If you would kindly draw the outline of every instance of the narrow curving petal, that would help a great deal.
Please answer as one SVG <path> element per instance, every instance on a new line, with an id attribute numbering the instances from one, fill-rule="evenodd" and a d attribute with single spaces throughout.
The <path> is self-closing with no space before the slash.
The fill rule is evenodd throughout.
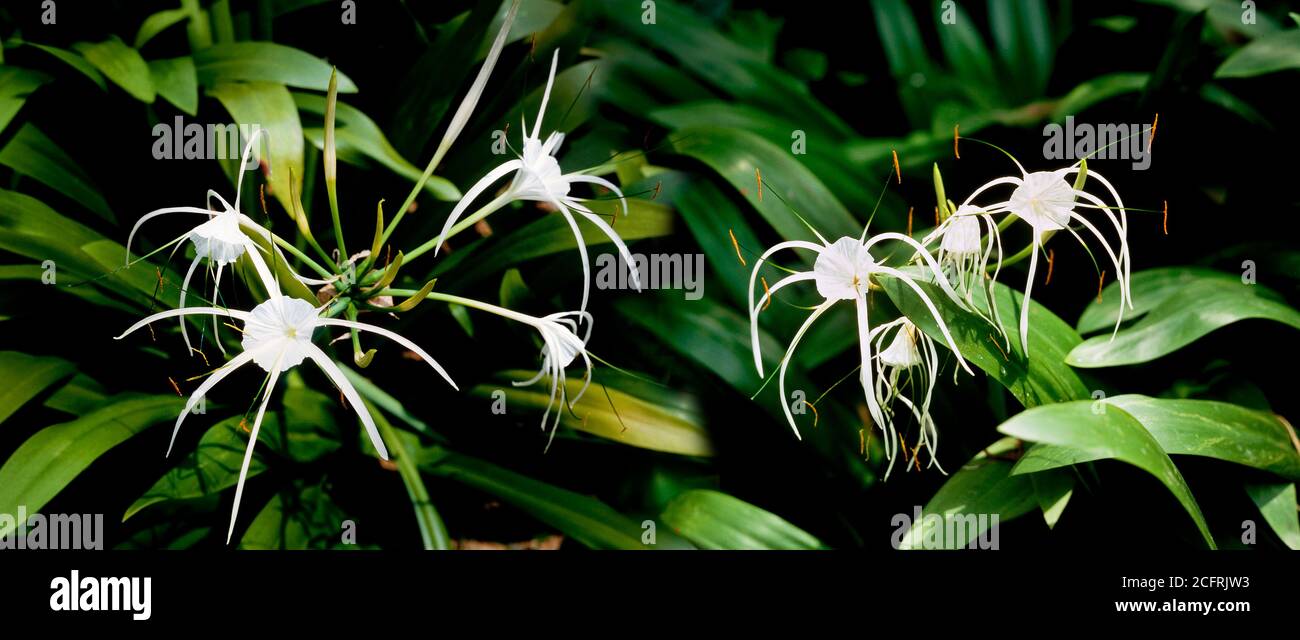
<path id="1" fill-rule="evenodd" d="M 308 343 L 306 347 L 308 357 L 312 359 L 331 380 L 347 400 L 362 423 L 373 445 L 383 460 L 389 460 L 389 455 L 373 419 L 358 393 L 342 371 L 325 352 L 313 344 Z"/>
<path id="2" fill-rule="evenodd" d="M 196 256 L 187 270 L 183 280 L 179 295 L 177 308 L 181 309 L 185 308 L 185 303 L 190 283 L 195 270 L 202 261 L 202 257 Z M 179 320 L 183 340 L 187 348 L 187 353 L 192 354 L 193 348 L 188 336 L 185 317 L 181 317 Z"/>
<path id="3" fill-rule="evenodd" d="M 193 408 L 205 397 L 207 393 L 226 377 L 253 359 L 258 352 L 252 351 L 246 351 L 241 353 L 233 359 L 210 374 L 190 396 L 182 412 L 178 415 L 166 454 L 169 457 L 183 421 Z"/>
<path id="4" fill-rule="evenodd" d="M 158 320 L 187 315 L 224 315 L 242 321 L 247 321 L 250 315 L 248 312 L 236 310 L 211 307 L 195 307 L 191 308 L 169 310 L 153 314 L 135 323 L 115 339 L 121 339 L 144 326 Z"/>
<path id="5" fill-rule="evenodd" d="M 808 241 L 793 240 L 779 243 L 766 250 L 755 263 L 750 276 L 748 287 L 749 296 L 748 300 L 750 310 L 755 307 L 754 293 L 760 267 L 770 256 L 780 250 L 800 248 L 807 249 L 819 254 L 824 247 Z M 755 328 L 751 335 L 751 343 L 754 353 L 755 366 L 759 376 L 763 378 L 764 374 L 761 358 L 760 346 L 757 339 L 757 332 Z"/>
<path id="6" fill-rule="evenodd" d="M 229 544 L 233 533 L 239 508 L 242 498 L 242 494 L 255 445 L 256 445 L 263 417 L 276 383 L 280 374 L 279 367 L 277 366 L 271 369 L 265 391 L 253 424 L 248 443 L 239 474 L 228 531 L 227 544 Z"/>
<path id="7" fill-rule="evenodd" d="M 827 301 L 816 307 L 797 331 L 780 363 L 778 375 L 778 390 L 783 411 L 797 438 L 801 440 L 801 435 L 794 420 L 785 391 L 785 375 L 790 361 L 798 345 L 807 331 L 816 320 L 820 316 L 833 305 L 833 301 Z"/>
<path id="8" fill-rule="evenodd" d="M 949 347 L 956 356 L 958 362 L 962 369 L 973 375 L 973 371 L 969 367 L 941 315 L 929 297 L 907 274 L 889 267 L 877 267 L 878 272 L 894 277 L 911 288 L 934 318 Z"/>
<path id="9" fill-rule="evenodd" d="M 425 361 L 455 390 L 460 390 L 456 384 L 436 360 L 412 341 L 394 332 L 371 324 L 334 318 L 321 318 L 317 320 L 318 325 L 331 326 L 338 326 L 371 332 L 388 338 L 400 344 L 418 355 Z"/>
<path id="10" fill-rule="evenodd" d="M 490 186 L 505 175 L 522 167 L 522 162 L 517 159 L 512 159 L 496 167 L 472 186 L 457 204 L 445 222 L 434 250 L 435 257 L 452 227 L 470 204 Z"/>
<path id="11" fill-rule="evenodd" d="M 130 249 L 132 245 L 134 236 L 143 223 L 156 217 L 170 213 L 195 213 L 208 215 L 212 215 L 211 211 L 194 207 L 169 207 L 156 210 L 148 213 L 140 217 L 134 225 L 129 233 L 125 254 L 126 266 L 130 266 Z"/>

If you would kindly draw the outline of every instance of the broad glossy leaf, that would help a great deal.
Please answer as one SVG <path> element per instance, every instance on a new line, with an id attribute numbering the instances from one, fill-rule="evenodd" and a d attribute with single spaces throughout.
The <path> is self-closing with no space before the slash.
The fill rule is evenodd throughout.
<path id="1" fill-rule="evenodd" d="M 101 456 L 119 444 L 151 426 L 175 419 L 184 406 L 184 400 L 173 396 L 148 396 L 118 399 L 103 407 L 78 419 L 44 428 L 21 445 L 0 469 L 0 513 L 15 513 L 18 505 L 25 505 L 29 513 L 38 512 L 69 483 Z M 6 535 L 9 530 L 0 530 L 0 535 Z"/>
<path id="2" fill-rule="evenodd" d="M 1016 2 L 1006 2 L 999 0 L 989 0 L 987 5 L 989 20 L 995 44 L 1005 70 L 1013 72 L 1011 82 L 1021 87 L 1021 98 L 1028 99 L 1041 95 L 1046 87 L 1052 68 L 1055 51 L 1046 4 L 1041 0 L 1020 0 Z"/>
<path id="3" fill-rule="evenodd" d="M 1297 513 L 1297 502 L 1296 487 L 1293 482 L 1268 484 L 1251 484 L 1246 486 L 1246 491 L 1259 508 L 1266 521 L 1274 531 L 1290 549 L 1300 551 L 1300 520 Z"/>
<path id="4" fill-rule="evenodd" d="M 562 410 L 561 425 L 634 447 L 684 455 L 708 457 L 715 453 L 695 397 L 671 391 L 671 401 L 661 396 L 653 401 L 642 398 L 616 387 L 616 382 L 603 383 L 595 379 L 578 402 L 572 404 L 572 410 L 552 407 L 552 412 Z M 544 377 L 533 386 L 516 388 L 509 383 L 479 385 L 471 391 L 472 395 L 489 399 L 497 389 L 505 392 L 507 405 L 512 411 L 518 408 L 541 414 L 550 403 L 550 378 Z M 583 379 L 575 377 L 565 380 L 568 398 L 572 398 L 581 390 Z M 536 373 L 518 370 L 505 372 L 500 377 L 506 380 L 527 380 Z"/>
<path id="5" fill-rule="evenodd" d="M 188 9 L 182 8 L 159 11 L 150 15 L 141 23 L 133 42 L 134 48 L 139 49 L 161 32 L 174 25 L 190 17 L 193 13 Z"/>
<path id="6" fill-rule="evenodd" d="M 1255 284 L 1243 284 L 1240 279 L 1208 276 L 1185 280 L 1171 289 L 1163 299 L 1132 326 L 1122 329 L 1114 338 L 1108 333 L 1090 338 L 1071 350 L 1065 362 L 1077 367 L 1101 367 L 1125 365 L 1147 362 L 1171 353 L 1224 326 L 1247 319 L 1268 319 L 1300 329 L 1300 313 L 1279 299 L 1268 288 Z M 1112 290 L 1113 296 L 1118 300 L 1118 290 Z"/>
<path id="7" fill-rule="evenodd" d="M 910 267 L 904 272 L 914 276 L 914 280 L 936 306 L 965 358 L 1005 386 L 1027 407 L 1089 397 L 1089 391 L 1073 370 L 1064 364 L 1064 356 L 1081 341 L 1077 333 L 1045 307 L 1032 300 L 1029 315 L 1030 357 L 1026 361 L 1016 328 L 1023 299 L 1022 294 L 996 282 L 993 296 L 1006 332 L 1005 339 L 991 324 L 953 302 L 919 270 Z M 904 314 L 942 347 L 946 342 L 933 317 L 911 288 L 894 278 L 881 277 L 880 281 L 889 297 Z M 982 296 L 974 295 L 971 302 L 987 314 L 988 305 Z"/>
<path id="8" fill-rule="evenodd" d="M 1194 455 L 1214 458 L 1271 472 L 1293 481 L 1300 479 L 1300 445 L 1284 424 L 1272 414 L 1218 401 L 1154 398 L 1138 395 L 1124 395 L 1106 399 L 1104 404 L 1119 408 L 1139 422 L 1160 444 L 1162 451 L 1172 455 Z M 1025 470 L 1060 466 L 1053 461 L 1082 462 L 1084 458 L 1042 447 L 1034 447 L 1020 464 Z"/>
<path id="9" fill-rule="evenodd" d="M 0 424 L 35 396 L 51 385 L 71 375 L 75 370 L 74 364 L 59 358 L 34 356 L 15 351 L 0 351 Z"/>
<path id="10" fill-rule="evenodd" d="M 0 133 L 4 130 L 23 105 L 29 95 L 43 84 L 48 81 L 49 77 L 41 73 L 11 66 L 0 66 Z"/>
<path id="11" fill-rule="evenodd" d="M 79 42 L 75 47 L 89 63 L 133 97 L 145 103 L 152 103 L 155 99 L 156 93 L 147 64 L 137 51 L 114 36 L 102 42 L 92 44 Z"/>
<path id="12" fill-rule="evenodd" d="M 8 167 L 18 173 L 28 176 L 75 201 L 106 220 L 115 223 L 115 218 L 106 201 L 79 165 L 49 138 L 32 124 L 27 123 L 16 132 L 14 136 L 0 151 L 0 164 Z"/>
<path id="13" fill-rule="evenodd" d="M 674 531 L 703 549 L 724 550 L 812 550 L 824 548 L 823 544 L 816 538 L 777 515 L 724 493 L 705 489 L 693 489 L 681 493 L 667 505 L 661 517 Z"/>
<path id="14" fill-rule="evenodd" d="M 1172 493 L 1191 517 L 1209 548 L 1216 546 L 1200 509 L 1182 475 L 1163 449 L 1161 443 L 1132 415 L 1112 402 L 1104 400 L 1095 405 L 1092 401 L 1067 402 L 1031 408 L 1013 417 L 998 427 L 998 432 L 1024 440 L 1051 445 L 1077 454 L 1076 461 L 1113 458 L 1138 467 L 1154 476 Z M 1019 474 L 1051 468 L 1035 464 L 1028 453 L 1012 472 Z"/>
<path id="15" fill-rule="evenodd" d="M 1215 78 L 1247 78 L 1289 69 L 1300 68 L 1300 30 L 1292 29 L 1260 37 L 1242 47 L 1229 56 L 1215 72 Z"/>
<path id="16" fill-rule="evenodd" d="M 1039 506 L 1045 521 L 1049 528 L 1054 528 L 1072 496 L 1075 483 L 1074 477 L 1070 469 L 1054 469 L 1028 475 L 1035 491 Z"/>
<path id="17" fill-rule="evenodd" d="M 861 234 L 861 226 L 828 188 L 785 149 L 745 130 L 717 128 L 688 128 L 677 131 L 673 137 L 673 151 L 703 161 L 720 174 L 786 239 L 804 239 L 812 237 L 811 233 L 784 202 L 782 198 L 827 239 L 850 235 L 855 237 Z M 756 171 L 761 171 L 767 192 L 760 201 Z M 773 196 L 774 189 L 781 197 Z"/>
<path id="18" fill-rule="evenodd" d="M 269 132 L 270 161 L 272 172 L 270 182 L 272 194 L 281 204 L 287 215 L 294 211 L 290 188 L 290 174 L 293 180 L 292 193 L 302 193 L 304 154 L 303 134 L 297 109 L 289 92 L 283 85 L 266 82 L 230 82 L 216 85 L 208 90 L 209 94 L 218 99 L 239 125 L 258 125 Z M 329 74 L 327 69 L 326 82 Z"/>
<path id="19" fill-rule="evenodd" d="M 897 518 L 891 524 L 896 528 L 911 523 L 908 530 L 895 529 L 894 544 L 901 549 L 948 548 L 964 548 L 976 541 L 992 523 L 991 516 L 997 513 L 999 525 L 1033 511 L 1039 504 L 1039 498 L 1032 480 L 1033 476 L 1011 475 L 1015 463 L 1010 456 L 1018 450 L 1018 445 L 1013 438 L 1003 438 L 984 449 L 959 469 L 953 471 L 948 479 L 922 509 L 922 516 L 918 521 L 913 513 L 905 514 L 908 519 Z M 951 540 L 947 534 L 947 524 L 950 519 L 953 523 Z M 981 524 L 979 517 L 982 513 L 986 516 Z M 931 513 L 940 518 L 926 518 Z"/>
<path id="20" fill-rule="evenodd" d="M 1240 276 L 1202 267 L 1166 267 L 1144 270 L 1133 274 L 1130 288 L 1133 295 L 1133 309 L 1123 309 L 1126 321 L 1138 318 L 1155 308 L 1186 287 L 1207 281 L 1230 283 L 1241 283 Z M 1076 327 L 1080 334 L 1087 334 L 1113 328 L 1120 309 L 1119 286 L 1118 282 L 1111 282 L 1103 291 L 1101 298 L 1090 303 L 1079 318 Z"/>
<path id="21" fill-rule="evenodd" d="M 148 65 L 154 85 L 159 95 L 185 113 L 193 116 L 197 114 L 198 104 L 198 89 L 196 69 L 192 58 L 187 56 L 176 58 L 150 61 Z"/>
<path id="22" fill-rule="evenodd" d="M 67 50 L 52 46 L 33 43 L 27 43 L 32 46 L 53 56 L 76 70 L 93 82 L 103 90 L 107 91 L 107 83 L 99 70 L 82 56 Z"/>
<path id="23" fill-rule="evenodd" d="M 232 82 L 274 83 L 291 87 L 319 91 L 327 91 L 333 67 L 321 59 L 295 48 L 269 42 L 234 42 L 215 45 L 195 52 L 193 56 L 200 84 L 206 87 L 215 87 Z M 340 70 L 337 81 L 338 93 L 356 93 L 358 87 Z"/>
<path id="24" fill-rule="evenodd" d="M 1142 91 L 1150 79 L 1150 75 L 1143 73 L 1118 72 L 1098 76 L 1076 86 L 1056 103 L 1051 115 L 1054 121 L 1063 121 L 1067 116 L 1080 114 L 1095 105 L 1118 96 Z"/>

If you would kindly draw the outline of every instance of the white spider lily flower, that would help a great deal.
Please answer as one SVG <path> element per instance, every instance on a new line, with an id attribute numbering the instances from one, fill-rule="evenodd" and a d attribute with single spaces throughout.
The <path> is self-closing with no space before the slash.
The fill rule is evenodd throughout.
<path id="1" fill-rule="evenodd" d="M 565 136 L 560 132 L 551 132 L 544 141 L 540 137 L 543 118 L 554 82 L 559 53 L 558 48 L 554 53 L 548 79 L 534 127 L 529 131 L 526 120 L 522 122 L 523 138 L 522 154 L 494 168 L 468 190 L 446 220 L 435 249 L 435 255 L 469 205 L 494 183 L 509 174 L 515 174 L 506 191 L 489 205 L 490 210 L 516 200 L 534 201 L 548 204 L 561 213 L 573 232 L 581 259 L 584 275 L 583 293 L 579 313 L 585 313 L 590 290 L 591 270 L 585 242 L 575 219 L 575 214 L 593 224 L 613 242 L 628 266 L 634 287 L 640 292 L 641 287 L 635 261 L 623 240 L 604 219 L 583 204 L 584 199 L 569 195 L 572 184 L 585 183 L 599 185 L 615 193 L 621 202 L 624 216 L 629 212 L 622 190 L 606 179 L 580 172 L 564 174 L 555 156 Z"/>
<path id="2" fill-rule="evenodd" d="M 580 400 L 590 386 L 592 379 L 593 361 L 586 347 L 590 338 L 593 322 L 591 314 L 584 311 L 568 311 L 555 313 L 542 317 L 537 317 L 488 303 L 449 294 L 431 294 L 441 300 L 490 313 L 531 327 L 537 330 L 544 343 L 540 354 L 542 364 L 536 375 L 526 380 L 512 382 L 515 387 L 532 385 L 543 379 L 550 379 L 550 391 L 548 403 L 541 421 L 541 426 L 544 432 L 550 419 L 551 411 L 555 409 L 555 418 L 550 429 L 553 437 L 564 410 Z M 567 397 L 566 369 L 581 356 L 585 369 L 583 385 L 572 399 Z"/>
<path id="3" fill-rule="evenodd" d="M 1001 234 L 991 215 L 984 209 L 975 205 L 966 204 L 959 207 L 934 230 L 921 241 L 922 246 L 929 246 L 937 239 L 939 243 L 937 259 L 942 269 L 942 277 L 946 278 L 960 295 L 954 302 L 985 319 L 1002 331 L 997 307 L 992 296 L 992 287 L 1000 273 L 1003 257 Z M 988 307 L 987 313 L 972 302 L 976 291 L 983 295 Z M 993 258 L 997 258 L 992 277 L 986 276 L 989 263 Z M 983 241 L 987 231 L 989 239 L 987 244 Z"/>
<path id="4" fill-rule="evenodd" d="M 1041 246 L 1051 234 L 1065 229 L 1087 249 L 1087 244 L 1071 225 L 1076 223 L 1091 233 L 1101 245 L 1115 270 L 1116 278 L 1120 285 L 1120 308 L 1113 335 L 1117 332 L 1123 320 L 1124 305 L 1133 308 L 1131 296 L 1131 258 L 1127 237 L 1127 213 L 1121 198 L 1111 183 L 1101 175 L 1078 164 L 1064 169 L 1029 173 L 1013 158 L 1022 175 L 997 178 L 979 187 L 967 198 L 962 207 L 970 206 L 973 200 L 991 188 L 1001 185 L 1011 185 L 1015 188 L 1006 200 L 982 208 L 989 215 L 1009 213 L 1025 221 L 1033 229 L 1029 270 L 1019 322 L 1019 334 L 1023 349 L 1028 355 L 1028 314 Z M 1100 209 L 1118 235 L 1119 244 L 1117 252 L 1097 227 L 1074 209 L 1082 206 Z M 1109 205 L 1096 195 L 1075 187 L 1067 179 L 1081 175 L 1102 185 L 1114 201 L 1114 205 Z"/>
<path id="5" fill-rule="evenodd" d="M 865 241 L 849 237 L 842 238 L 832 244 L 819 236 L 821 244 L 797 240 L 778 243 L 762 254 L 751 273 L 749 285 L 749 302 L 752 345 L 755 365 L 760 376 L 764 375 L 758 336 L 758 314 L 776 292 L 793 283 L 812 280 L 824 301 L 815 308 L 793 337 L 780 363 L 778 374 L 778 387 L 784 413 L 796 436 L 800 437 L 785 391 L 786 370 L 798 345 L 814 322 L 834 304 L 842 300 L 852 300 L 856 306 L 861 364 L 860 379 L 868 409 L 874 423 L 891 437 L 892 421 L 886 418 L 877 388 L 878 371 L 873 356 L 873 339 L 880 332 L 873 332 L 868 312 L 867 293 L 873 276 L 883 275 L 895 278 L 912 289 L 933 317 L 948 346 L 956 356 L 961 367 L 970 373 L 969 368 L 940 313 L 926 293 L 917 285 L 912 276 L 876 261 L 869 250 L 880 242 L 893 240 L 909 244 L 927 263 L 935 274 L 940 274 L 939 266 L 917 241 L 905 235 L 896 233 L 881 233 Z M 773 253 L 785 249 L 807 249 L 817 254 L 812 271 L 798 272 L 783 278 L 770 287 L 756 303 L 754 297 L 759 268 Z M 936 275 L 936 282 L 949 296 L 956 297 L 955 293 L 943 277 Z"/>
<path id="6" fill-rule="evenodd" d="M 212 373 L 196 389 L 177 418 L 167 453 L 168 456 L 184 419 L 211 389 L 236 370 L 251 362 L 270 374 L 251 429 L 251 433 L 239 476 L 228 534 L 228 544 L 232 534 L 252 453 L 264 414 L 277 381 L 284 372 L 310 359 L 333 381 L 363 424 L 372 443 L 383 459 L 388 459 L 388 453 L 374 422 L 357 391 L 330 357 L 311 341 L 316 328 L 337 327 L 373 332 L 393 340 L 422 358 L 454 389 L 459 389 L 438 362 L 413 342 L 394 332 L 371 324 L 321 316 L 325 306 L 315 307 L 307 301 L 277 294 L 248 311 L 211 307 L 180 308 L 153 314 L 135 323 L 116 339 L 121 339 L 142 327 L 158 320 L 193 315 L 210 315 L 217 319 L 226 318 L 243 322 L 243 351 Z"/>
<path id="7" fill-rule="evenodd" d="M 543 340 L 541 355 L 542 364 L 536 375 L 529 379 L 511 383 L 516 387 L 532 385 L 545 378 L 550 380 L 550 393 L 547 407 L 542 418 L 541 425 L 544 432 L 553 407 L 555 411 L 555 418 L 550 431 L 552 440 L 564 411 L 580 400 L 591 384 L 593 364 L 586 347 L 592 327 L 592 319 L 589 313 L 582 311 L 572 311 L 552 314 L 541 318 L 517 318 L 537 329 Z M 581 355 L 585 370 L 582 388 L 571 398 L 567 397 L 566 370 Z M 579 326 L 584 320 L 586 325 L 584 333 L 579 337 Z"/>
<path id="8" fill-rule="evenodd" d="M 208 208 L 186 207 L 166 207 L 143 215 L 135 224 L 129 234 L 126 249 L 128 267 L 130 263 L 130 249 L 135 234 L 146 221 L 164 215 L 174 213 L 195 213 L 207 216 L 207 220 L 168 244 L 178 243 L 188 238 L 194 246 L 196 255 L 186 272 L 180 289 L 178 307 L 184 308 L 193 276 L 199 264 L 206 259 L 215 269 L 213 292 L 218 290 L 224 268 L 247 253 L 262 282 L 269 284 L 268 295 L 279 295 L 279 290 L 261 253 L 265 251 L 246 234 L 240 225 L 254 230 L 270 244 L 271 234 L 251 218 L 241 213 L 214 190 L 208 190 Z M 243 167 L 246 167 L 255 142 L 267 130 L 258 128 L 253 132 L 245 146 L 240 165 L 235 202 L 239 204 L 242 193 Z M 193 352 L 184 318 L 180 318 L 180 328 L 188 351 Z M 214 318 L 214 341 L 223 354 L 226 350 L 217 337 L 218 323 Z M 215 211 L 211 205 L 214 198 L 220 202 L 221 208 Z"/>
<path id="9" fill-rule="evenodd" d="M 923 448 L 930 454 L 930 466 L 937 466 L 937 430 L 930 414 L 930 407 L 939 366 L 937 351 L 933 340 L 904 317 L 872 329 L 869 337 L 877 354 L 874 360 L 875 400 L 881 408 L 885 421 L 881 426 L 884 435 L 886 457 L 890 461 L 885 473 L 887 479 L 894 466 L 899 440 L 896 435 L 896 421 L 892 405 L 896 402 L 904 405 L 918 424 L 918 436 L 913 455 L 918 455 Z M 912 395 L 905 394 L 899 382 L 904 373 L 908 377 L 904 380 L 912 390 Z M 892 330 L 893 336 L 888 345 L 881 348 Z"/>

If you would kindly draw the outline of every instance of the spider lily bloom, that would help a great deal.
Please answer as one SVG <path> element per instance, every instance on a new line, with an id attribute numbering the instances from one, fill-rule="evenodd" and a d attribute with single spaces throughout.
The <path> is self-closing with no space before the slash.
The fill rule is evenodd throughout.
<path id="1" fill-rule="evenodd" d="M 168 244 L 177 243 L 187 238 L 193 243 L 196 255 L 185 274 L 179 294 L 178 308 L 184 308 L 191 280 L 199 264 L 206 258 L 210 265 L 215 265 L 214 292 L 218 290 L 225 266 L 233 263 L 246 253 L 262 281 L 274 285 L 275 281 L 261 253 L 265 251 L 241 229 L 241 225 L 254 229 L 270 244 L 271 234 L 249 217 L 241 213 L 213 190 L 208 190 L 208 208 L 186 207 L 166 207 L 146 214 L 137 221 L 130 232 L 126 246 L 127 266 L 130 266 L 130 248 L 135 234 L 146 221 L 169 213 L 194 213 L 206 215 L 207 220 Z M 248 166 L 248 160 L 256 139 L 266 131 L 259 128 L 250 137 L 243 152 L 235 201 L 240 203 L 243 167 Z M 193 352 L 184 317 L 180 321 L 182 336 L 189 351 Z M 224 347 L 216 336 L 218 324 L 214 318 L 214 341 L 224 354 Z M 211 208 L 213 198 L 218 199 L 223 207 L 218 211 Z M 278 295 L 278 287 L 274 292 L 268 291 L 268 295 Z"/>
<path id="2" fill-rule="evenodd" d="M 1029 271 L 1019 323 L 1020 341 L 1028 355 L 1028 323 L 1029 303 L 1037 269 L 1039 249 L 1050 235 L 1065 229 L 1087 249 L 1087 243 L 1070 225 L 1076 222 L 1097 238 L 1114 268 L 1120 287 L 1120 308 L 1114 332 L 1118 332 L 1125 304 L 1133 309 L 1130 286 L 1131 258 L 1127 241 L 1127 214 L 1121 198 L 1109 181 L 1096 172 L 1085 169 L 1079 164 L 1060 170 L 1029 173 L 1013 158 L 1022 175 L 995 179 L 976 189 L 961 206 L 968 206 L 978 196 L 990 188 L 1001 185 L 1011 185 L 1015 187 L 1008 199 L 983 208 L 987 214 L 1010 213 L 1025 221 L 1033 230 Z M 1096 226 L 1074 210 L 1078 205 L 1101 209 L 1119 236 L 1118 253 L 1114 250 Z M 1073 176 L 1094 179 L 1104 187 L 1115 202 L 1114 208 L 1094 195 L 1072 185 L 1067 179 Z"/>
<path id="3" fill-rule="evenodd" d="M 939 244 L 937 259 L 942 269 L 942 275 L 949 280 L 960 296 L 954 299 L 957 304 L 983 318 L 1001 329 L 997 308 L 993 301 L 991 288 L 1000 273 L 1003 257 L 1000 231 L 989 213 L 978 206 L 967 204 L 959 207 L 922 240 L 921 244 L 928 247 L 937 240 Z M 987 314 L 974 305 L 972 298 L 976 291 L 980 291 L 985 297 L 989 310 Z M 991 278 L 985 278 L 990 260 L 996 255 L 996 264 Z M 986 246 L 984 242 L 985 227 L 990 238 Z"/>
<path id="4" fill-rule="evenodd" d="M 564 174 L 555 155 L 565 135 L 560 132 L 551 132 L 544 142 L 540 137 L 542 121 L 554 82 L 558 57 L 558 48 L 554 54 L 547 83 L 537 118 L 530 133 L 526 121 L 522 121 L 523 147 L 520 157 L 508 161 L 493 169 L 468 190 L 454 208 L 445 223 L 435 249 L 435 255 L 457 221 L 471 203 L 497 180 L 513 172 L 514 176 L 505 192 L 484 210 L 490 212 L 511 201 L 526 200 L 548 204 L 561 213 L 573 232 L 581 258 L 584 274 L 583 293 L 579 313 L 585 313 L 590 287 L 591 271 L 584 239 L 575 220 L 575 214 L 584 218 L 608 236 L 615 245 L 630 269 L 633 285 L 639 292 L 641 288 L 635 261 L 621 238 L 603 218 L 583 204 L 583 199 L 569 195 L 572 185 L 582 183 L 599 185 L 618 195 L 625 217 L 628 212 L 626 200 L 621 190 L 611 182 L 600 177 L 579 172 Z"/>
<path id="5" fill-rule="evenodd" d="M 338 327 L 368 331 L 391 339 L 418 355 L 455 389 L 456 385 L 438 363 L 420 347 L 397 333 L 370 324 L 320 316 L 324 306 L 318 308 L 303 300 L 281 295 L 275 295 L 248 311 L 209 307 L 180 308 L 153 314 L 134 324 L 116 339 L 120 339 L 157 320 L 192 315 L 211 315 L 216 319 L 227 318 L 243 322 L 242 352 L 208 376 L 192 394 L 177 419 L 167 453 L 169 455 L 183 420 L 207 393 L 231 373 L 251 362 L 270 374 L 251 429 L 251 433 L 239 477 L 228 535 L 228 543 L 232 534 L 252 453 L 269 400 L 280 375 L 308 359 L 313 360 L 334 383 L 362 422 L 373 445 L 383 459 L 388 460 L 388 454 L 373 420 L 356 390 L 329 356 L 311 341 L 315 330 L 321 327 Z M 274 281 L 267 281 L 268 287 L 274 286 Z"/>
<path id="6" fill-rule="evenodd" d="M 894 465 L 899 441 L 896 435 L 894 412 L 891 407 L 896 402 L 903 404 L 918 423 L 918 438 L 913 456 L 918 455 L 921 449 L 926 448 L 930 455 L 930 466 L 937 466 L 937 430 L 929 411 L 939 365 L 935 342 L 906 318 L 902 317 L 886 324 L 873 328 L 869 336 L 876 354 L 873 361 L 875 386 L 874 390 L 876 403 L 880 406 L 885 421 L 881 426 L 885 441 L 886 457 L 890 461 L 885 473 L 887 479 Z M 905 372 L 908 376 L 904 381 L 911 386 L 914 395 L 908 396 L 900 389 L 900 378 Z M 893 339 L 882 348 L 892 330 Z"/>
<path id="7" fill-rule="evenodd" d="M 812 280 L 825 300 L 816 307 L 794 336 L 780 364 L 778 375 L 778 385 L 783 411 L 796 436 L 800 437 L 785 393 L 785 374 L 793 353 L 813 323 L 835 303 L 842 300 L 852 300 L 856 305 L 861 365 L 860 378 L 869 412 L 875 424 L 888 432 L 890 421 L 886 419 L 878 398 L 875 368 L 872 353 L 872 334 L 866 297 L 873 276 L 885 275 L 895 278 L 913 290 L 934 318 L 949 348 L 955 353 L 962 368 L 971 372 L 942 317 L 931 300 L 909 275 L 897 269 L 878 263 L 871 255 L 870 248 L 883 241 L 894 240 L 910 244 L 936 275 L 936 283 L 952 298 L 957 295 L 942 276 L 938 265 L 916 240 L 899 233 L 881 233 L 865 241 L 846 236 L 832 244 L 819 236 L 821 244 L 797 240 L 778 243 L 762 254 L 751 273 L 749 292 L 751 328 L 751 342 L 757 371 L 762 377 L 763 369 L 758 337 L 758 314 L 776 292 L 793 283 Z M 758 303 L 754 302 L 754 287 L 759 268 L 773 253 L 784 249 L 807 249 L 817 254 L 812 271 L 795 273 L 778 281 L 766 291 Z"/>
<path id="8" fill-rule="evenodd" d="M 593 363 L 586 349 L 592 326 L 592 319 L 589 313 L 583 311 L 555 313 L 541 318 L 520 317 L 519 320 L 536 328 L 544 341 L 541 353 L 542 365 L 535 376 L 527 380 L 512 382 L 515 387 L 531 385 L 547 377 L 551 384 L 549 400 L 541 422 L 542 428 L 545 432 L 551 409 L 555 408 L 555 419 L 551 427 L 551 440 L 553 438 L 564 410 L 580 400 L 591 384 Z M 578 357 L 582 357 L 586 369 L 582 386 L 572 399 L 567 397 L 566 370 Z M 584 320 L 586 324 L 585 332 L 579 337 L 579 325 Z"/>
<path id="9" fill-rule="evenodd" d="M 542 365 L 536 375 L 529 379 L 512 382 L 517 387 L 532 385 L 545 378 L 550 379 L 550 391 L 548 403 L 541 422 L 541 428 L 545 431 L 553 408 L 557 412 L 550 432 L 553 437 L 563 410 L 580 400 L 591 384 L 593 364 L 586 347 L 591 334 L 593 320 L 590 313 L 583 311 L 568 311 L 537 317 L 488 303 L 449 294 L 429 294 L 432 298 L 490 313 L 532 327 L 538 331 L 543 341 L 541 353 Z M 571 400 L 567 395 L 566 370 L 580 355 L 585 366 L 584 384 Z M 579 337 L 579 326 L 585 322 L 585 329 Z"/>

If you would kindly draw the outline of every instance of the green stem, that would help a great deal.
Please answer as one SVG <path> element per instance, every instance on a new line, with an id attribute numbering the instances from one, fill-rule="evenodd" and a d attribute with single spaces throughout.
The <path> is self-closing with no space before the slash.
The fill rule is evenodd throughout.
<path id="1" fill-rule="evenodd" d="M 335 181 L 327 180 L 327 192 L 335 239 L 339 254 L 338 260 L 340 265 L 347 260 L 348 254 L 343 238 L 338 206 Z"/>
<path id="2" fill-rule="evenodd" d="M 325 269 L 320 265 L 311 259 L 300 250 L 278 235 L 271 234 L 271 236 L 277 246 L 300 260 L 319 275 L 323 278 L 332 278 L 335 274 Z"/>
<path id="3" fill-rule="evenodd" d="M 426 252 L 439 246 L 446 240 L 471 227 L 512 200 L 512 196 L 507 193 L 494 199 L 472 214 L 451 227 L 445 237 L 441 235 L 430 240 L 405 255 L 405 261 L 408 263 L 413 259 Z"/>
<path id="4" fill-rule="evenodd" d="M 381 436 L 390 448 L 390 455 L 394 460 L 415 512 L 425 550 L 450 550 L 449 536 L 442 519 L 431 501 L 427 490 L 414 461 L 408 453 L 401 436 L 382 413 L 370 401 L 362 399 L 366 409 L 374 419 Z"/>

